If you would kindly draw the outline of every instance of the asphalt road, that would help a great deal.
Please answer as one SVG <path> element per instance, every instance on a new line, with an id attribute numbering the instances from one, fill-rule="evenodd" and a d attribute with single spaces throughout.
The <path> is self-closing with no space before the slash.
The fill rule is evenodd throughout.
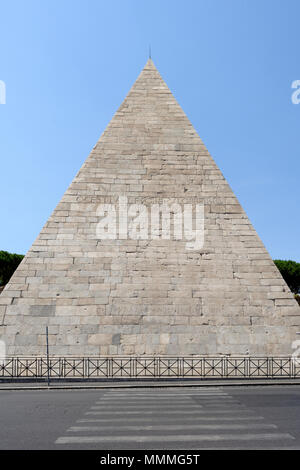
<path id="1" fill-rule="evenodd" d="M 300 449 L 300 386 L 277 386 L 259 387 L 201 387 L 184 389 L 180 388 L 79 390 L 11 391 L 0 391 L 0 449 L 18 449 L 22 450 L 39 449 L 95 449 L 99 450 L 164 449 L 170 450 L 191 449 Z"/>

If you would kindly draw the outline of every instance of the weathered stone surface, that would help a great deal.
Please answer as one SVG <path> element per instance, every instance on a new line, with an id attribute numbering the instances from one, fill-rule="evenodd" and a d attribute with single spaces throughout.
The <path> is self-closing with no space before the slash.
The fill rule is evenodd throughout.
<path id="1" fill-rule="evenodd" d="M 45 355 L 45 329 L 48 324 L 50 353 L 54 355 L 171 355 L 178 356 L 203 354 L 260 355 L 289 355 L 293 353 L 292 345 L 300 325 L 300 309 L 228 184 L 186 116 L 157 71 L 150 59 L 132 88 L 1 295 L 0 300 L 0 337 L 6 341 L 8 354 L 25 355 Z M 183 204 L 204 203 L 204 244 L 201 249 L 187 250 L 185 239 L 165 239 L 168 230 L 161 228 L 152 231 L 147 239 L 99 239 L 97 228 L 100 218 L 97 211 L 100 204 L 118 204 L 119 196 L 126 196 L 129 204 L 143 204 L 147 207 L 165 202 Z"/>
<path id="2" fill-rule="evenodd" d="M 54 316 L 55 314 L 55 309 L 56 309 L 55 305 L 32 305 L 29 310 L 29 314 L 33 316 L 46 317 Z"/>

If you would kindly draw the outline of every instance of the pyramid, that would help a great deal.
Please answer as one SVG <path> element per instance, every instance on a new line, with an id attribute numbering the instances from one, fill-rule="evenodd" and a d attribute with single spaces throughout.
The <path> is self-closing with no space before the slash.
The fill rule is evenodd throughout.
<path id="1" fill-rule="evenodd" d="M 51 354 L 58 356 L 173 356 L 216 355 L 289 356 L 293 353 L 292 345 L 300 326 L 300 309 L 230 187 L 181 108 L 149 58 L 132 88 L 0 296 L 0 338 L 5 341 L 8 355 L 45 355 L 45 327 L 49 327 L 49 345 Z M 187 208 L 187 218 L 176 218 L 176 209 Z M 170 217 L 162 211 L 162 206 L 171 208 Z M 182 234 L 182 219 L 186 224 L 185 239 Z M 151 215 L 154 228 L 147 228 Z M 189 226 L 188 215 L 196 225 Z"/>

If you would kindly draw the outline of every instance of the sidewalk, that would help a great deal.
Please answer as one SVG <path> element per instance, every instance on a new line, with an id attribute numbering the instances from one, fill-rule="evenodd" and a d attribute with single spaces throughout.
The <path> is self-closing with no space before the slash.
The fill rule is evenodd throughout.
<path id="1" fill-rule="evenodd" d="M 235 386 L 239 387 L 250 386 L 276 386 L 280 385 L 300 386 L 300 378 L 276 378 L 230 379 L 180 379 L 158 379 L 142 380 L 128 379 L 120 380 L 116 379 L 96 381 L 78 380 L 58 380 L 50 382 L 50 386 L 48 387 L 47 381 L 42 381 L 22 379 L 18 381 L 5 382 L 0 379 L 0 391 L 17 390 L 63 390 L 104 389 L 126 389 L 131 388 L 135 389 L 140 388 L 180 388 L 203 387 L 218 387 Z"/>

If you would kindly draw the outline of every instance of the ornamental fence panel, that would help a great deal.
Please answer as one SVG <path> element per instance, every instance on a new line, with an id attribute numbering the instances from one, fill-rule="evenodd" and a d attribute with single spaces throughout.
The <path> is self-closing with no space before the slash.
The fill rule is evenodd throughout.
<path id="1" fill-rule="evenodd" d="M 293 378 L 300 377 L 300 360 L 291 357 L 200 357 L 191 357 L 8 357 L 0 361 L 0 379 L 29 378 L 77 379 L 152 378 L 265 378 L 280 377 Z"/>

